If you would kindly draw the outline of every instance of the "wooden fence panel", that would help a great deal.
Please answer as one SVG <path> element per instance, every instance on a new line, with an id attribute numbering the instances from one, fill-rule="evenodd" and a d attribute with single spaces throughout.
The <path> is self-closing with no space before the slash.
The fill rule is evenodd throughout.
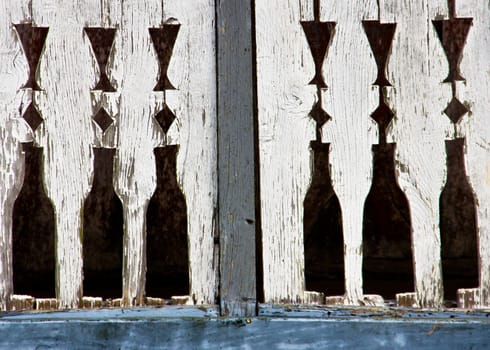
<path id="1" fill-rule="evenodd" d="M 127 306 L 145 303 L 147 210 L 148 204 L 157 187 L 156 153 L 173 153 L 174 160 L 165 160 L 166 172 L 174 166 L 175 188 L 171 194 L 179 196 L 184 218 L 176 219 L 185 223 L 185 250 L 188 255 L 189 295 L 185 300 L 192 303 L 214 303 L 216 299 L 218 266 L 215 215 L 217 205 L 216 92 L 214 1 L 204 0 L 191 3 L 151 1 L 87 1 L 82 4 L 53 1 L 35 1 L 28 3 L 5 4 L 6 13 L 2 15 L 5 23 L 28 23 L 24 30 L 30 32 L 23 37 L 18 28 L 16 33 L 10 25 L 2 30 L 7 48 L 4 56 L 6 74 L 10 75 L 1 102 L 5 111 L 1 127 L 4 168 L 2 186 L 2 212 L 1 307 L 5 309 L 12 293 L 11 210 L 21 184 L 23 160 L 21 156 L 20 145 L 29 133 L 27 122 L 34 131 L 34 147 L 42 147 L 44 171 L 40 176 L 44 181 L 47 194 L 55 209 L 56 245 L 56 294 L 60 308 L 81 306 L 83 272 L 84 202 L 94 183 L 94 154 L 97 148 L 115 150 L 113 169 L 113 186 L 122 203 L 124 226 L 124 240 L 122 277 L 123 281 L 122 303 Z M 28 71 L 21 46 L 21 40 L 25 51 L 37 44 L 40 58 L 36 77 L 30 77 L 31 89 L 20 90 Z M 44 27 L 45 42 L 32 40 L 31 27 Z M 156 218 L 164 222 L 176 223 L 175 218 L 166 216 Z M 30 120 L 14 122 L 20 111 Z M 181 232 L 166 232 L 171 240 Z M 29 110 L 31 93 L 34 109 Z"/>

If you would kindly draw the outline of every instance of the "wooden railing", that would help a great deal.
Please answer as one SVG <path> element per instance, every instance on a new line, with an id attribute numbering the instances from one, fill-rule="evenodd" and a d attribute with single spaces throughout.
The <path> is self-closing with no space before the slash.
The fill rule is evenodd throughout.
<path id="1" fill-rule="evenodd" d="M 416 0 L 406 4 L 388 1 L 274 0 L 249 2 L 231 1 L 88 1 L 81 3 L 18 1 L 6 5 L 0 28 L 0 147 L 0 310 L 175 304 L 220 304 L 223 315 L 254 315 L 257 302 L 288 303 L 430 307 L 455 306 L 473 308 L 490 307 L 490 74 L 490 9 L 485 1 Z"/>

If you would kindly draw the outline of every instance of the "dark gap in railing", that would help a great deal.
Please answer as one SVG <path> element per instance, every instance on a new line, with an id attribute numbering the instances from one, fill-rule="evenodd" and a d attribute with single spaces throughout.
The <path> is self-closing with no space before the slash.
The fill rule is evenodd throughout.
<path id="1" fill-rule="evenodd" d="M 314 167 L 312 180 L 304 201 L 304 242 L 305 264 L 305 282 L 307 291 L 323 292 L 327 295 L 344 295 L 344 249 L 340 203 L 332 186 L 329 169 L 329 144 L 312 141 L 311 146 L 313 153 Z"/>
<path id="2" fill-rule="evenodd" d="M 413 261 L 411 245 L 411 229 L 409 205 L 406 197 L 398 185 L 395 175 L 394 162 L 395 144 L 389 143 L 380 145 L 373 145 L 373 178 L 371 187 L 364 206 L 363 235 L 363 285 L 365 294 L 378 294 L 387 299 L 396 299 L 396 293 L 412 292 L 414 288 Z"/>
<path id="3" fill-rule="evenodd" d="M 116 149 L 102 148 L 94 148 L 94 176 L 92 188 L 84 203 L 83 230 L 83 272 L 84 276 L 83 285 L 84 296 L 97 296 L 105 298 L 120 298 L 122 293 L 123 213 L 123 209 L 121 201 L 113 189 L 113 160 Z"/>
<path id="4" fill-rule="evenodd" d="M 178 149 L 178 145 L 167 145 L 169 146 L 155 148 L 154 152 L 156 160 L 157 186 L 149 204 L 146 217 L 147 223 L 147 258 L 146 291 L 147 296 L 169 299 L 173 296 L 189 295 L 189 265 L 187 219 L 187 207 L 185 197 L 179 186 L 177 179 L 176 164 Z"/>
<path id="5" fill-rule="evenodd" d="M 258 103 L 257 92 L 257 60 L 256 56 L 257 52 L 256 41 L 255 10 L 255 1 L 251 0 L 251 9 L 252 27 L 251 31 L 252 39 L 252 68 L 253 90 L 253 117 L 254 139 L 254 171 L 255 181 L 254 185 L 255 189 L 255 220 L 256 236 L 255 243 L 256 265 L 256 295 L 257 303 L 265 303 L 263 276 L 263 258 L 262 235 L 261 205 L 260 172 L 260 158 L 259 135 Z M 258 304 L 257 305 L 257 315 L 258 313 Z"/>
<path id="6" fill-rule="evenodd" d="M 446 141 L 447 163 L 447 181 L 440 197 L 440 216 L 441 250 L 444 290 L 444 298 L 449 301 L 457 301 L 457 288 L 475 288 L 479 286 L 478 269 L 478 253 L 476 211 L 475 199 L 466 175 L 464 160 L 464 138 Z"/>
<path id="7" fill-rule="evenodd" d="M 33 142 L 21 144 L 25 155 L 25 174 L 22 188 L 14 203 L 13 212 L 12 240 L 13 248 L 13 272 L 14 294 L 21 294 L 41 298 L 55 298 L 55 217 L 53 205 L 45 192 L 43 182 L 43 148 L 34 147 Z"/>

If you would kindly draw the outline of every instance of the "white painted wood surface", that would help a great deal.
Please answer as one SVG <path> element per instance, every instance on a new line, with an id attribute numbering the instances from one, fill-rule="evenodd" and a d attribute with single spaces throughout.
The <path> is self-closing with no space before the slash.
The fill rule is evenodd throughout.
<path id="1" fill-rule="evenodd" d="M 451 99 L 451 85 L 443 83 L 448 71 L 448 63 L 431 21 L 439 15 L 447 15 L 448 10 L 444 0 L 438 1 L 417 0 L 400 2 L 382 1 L 380 10 L 382 22 L 397 22 L 391 57 L 388 63 L 388 77 L 394 88 L 388 90 L 387 103 L 396 113 L 391 130 L 388 134 L 397 144 L 395 159 L 396 168 L 399 173 L 399 183 L 409 202 L 412 227 L 412 240 L 415 269 L 414 267 L 417 301 L 421 307 L 438 307 L 443 302 L 440 251 L 439 212 L 439 198 L 445 181 L 446 157 L 444 140 L 449 134 L 451 126 L 449 118 L 442 113 Z"/>
<path id="2" fill-rule="evenodd" d="M 60 308 L 80 306 L 82 294 L 81 207 L 90 189 L 93 173 L 93 146 L 117 148 L 114 177 L 114 186 L 123 203 L 125 235 L 123 283 L 123 305 L 142 304 L 145 291 L 146 206 L 155 189 L 156 175 L 153 147 L 169 144 L 180 144 L 177 162 L 177 177 L 187 200 L 190 259 L 191 303 L 214 303 L 216 298 L 218 262 L 215 241 L 215 214 L 217 197 L 216 130 L 216 92 L 214 0 L 200 0 L 191 2 L 169 1 L 106 1 L 88 0 L 73 2 L 50 0 L 34 0 L 30 2 L 2 2 L 1 52 L 2 68 L 0 141 L 2 145 L 0 211 L 0 309 L 6 309 L 12 289 L 11 254 L 11 228 L 12 206 L 22 183 L 23 160 L 19 148 L 21 141 L 32 139 L 25 122 L 13 118 L 20 117 L 19 106 L 26 108 L 30 99 L 30 91 L 19 90 L 27 78 L 28 67 L 12 24 L 33 21 L 35 26 L 49 26 L 49 32 L 39 66 L 38 81 L 44 91 L 36 92 L 34 99 L 44 121 L 33 139 L 44 149 L 46 190 L 55 207 L 57 233 L 57 296 Z M 181 27 L 167 74 L 178 90 L 168 92 L 153 92 L 159 73 L 158 63 L 148 29 L 165 23 L 180 23 Z M 91 92 L 100 73 L 87 36 L 83 33 L 83 27 L 116 27 L 116 38 L 107 69 L 108 76 L 116 89 L 115 93 Z M 165 138 L 153 117 L 162 107 L 165 102 L 178 116 Z M 91 119 L 100 104 L 116 121 L 104 135 Z"/>
<path id="3" fill-rule="evenodd" d="M 466 138 L 466 168 L 476 199 L 480 262 L 480 291 L 474 295 L 479 296 L 476 305 L 482 307 L 490 307 L 490 4 L 485 1 L 460 1 L 455 4 L 458 17 L 473 17 L 473 24 L 469 33 L 461 65 L 461 71 L 467 82 L 457 85 L 460 99 L 469 103 L 471 113 L 465 116 L 460 123 L 460 131 Z"/>
<path id="4" fill-rule="evenodd" d="M 303 202 L 312 173 L 310 158 L 309 142 L 315 138 L 315 124 L 308 116 L 316 97 L 316 88 L 307 84 L 314 74 L 313 60 L 300 24 L 300 20 L 313 20 L 312 0 L 299 1 L 257 1 L 257 54 L 260 152 L 264 266 L 264 288 L 266 302 L 299 301 L 303 298 L 304 280 L 303 221 Z M 323 142 L 331 142 L 331 173 L 334 188 L 342 207 L 345 246 L 346 294 L 348 303 L 358 304 L 362 297 L 362 260 L 361 253 L 363 204 L 370 187 L 371 171 L 371 144 L 376 143 L 376 128 L 369 115 L 376 108 L 377 90 L 370 88 L 376 77 L 376 65 L 370 54 L 370 47 L 360 22 L 364 19 L 376 19 L 377 9 L 375 1 L 324 1 L 322 5 L 321 20 L 337 22 L 335 32 L 323 66 L 323 75 L 329 88 L 323 95 L 323 106 L 332 119 L 323 128 Z"/>
<path id="5" fill-rule="evenodd" d="M 467 83 L 458 82 L 458 95 L 471 106 L 472 113 L 464 117 L 455 133 L 450 121 L 443 112 L 451 99 L 451 84 L 442 83 L 448 72 L 448 62 L 431 20 L 448 18 L 447 0 L 385 1 L 337 1 L 323 0 L 321 4 L 321 21 L 336 21 L 335 33 L 323 67 L 323 75 L 329 88 L 323 95 L 323 106 L 332 119 L 323 128 L 323 142 L 331 142 L 331 173 L 334 189 L 341 203 L 345 246 L 346 293 L 344 303 L 357 304 L 362 303 L 362 224 L 363 206 L 371 181 L 371 144 L 376 143 L 377 129 L 368 116 L 376 107 L 377 87 L 371 87 L 376 75 L 376 67 L 360 20 L 377 18 L 383 23 L 398 23 L 387 67 L 387 76 L 393 87 L 387 87 L 387 103 L 396 115 L 387 131 L 388 142 L 397 142 L 395 160 L 399 184 L 408 198 L 411 216 L 417 305 L 423 307 L 438 307 L 442 305 L 443 297 L 440 251 L 439 212 L 439 199 L 446 177 L 445 140 L 466 135 L 466 164 L 478 203 L 481 306 L 488 305 L 490 298 L 490 229 L 489 216 L 490 194 L 489 135 L 488 118 L 490 89 L 489 6 L 485 1 L 456 1 L 458 17 L 474 17 L 474 22 L 464 53 L 461 68 Z M 304 286 L 302 238 L 302 204 L 311 176 L 308 143 L 313 137 L 314 125 L 307 115 L 316 97 L 314 87 L 307 85 L 314 72 L 313 60 L 300 26 L 300 20 L 313 20 L 313 0 L 280 2 L 258 0 L 256 10 L 257 32 L 257 51 L 262 223 L 264 262 L 264 288 L 266 302 L 301 301 Z"/>
<path id="6" fill-rule="evenodd" d="M 12 221 L 13 205 L 22 185 L 23 171 L 23 162 L 19 139 L 24 139 L 28 127 L 21 119 L 19 108 L 23 101 L 26 109 L 31 95 L 20 89 L 27 79 L 28 71 L 27 63 L 23 56 L 22 48 L 17 39 L 16 32 L 11 23 L 18 23 L 22 20 L 29 18 L 27 1 L 20 1 L 13 3 L 7 0 L 1 0 L 0 5 L 0 40 L 1 44 L 0 49 L 0 310 L 5 310 L 9 305 L 11 296 L 13 292 L 12 267 Z"/>

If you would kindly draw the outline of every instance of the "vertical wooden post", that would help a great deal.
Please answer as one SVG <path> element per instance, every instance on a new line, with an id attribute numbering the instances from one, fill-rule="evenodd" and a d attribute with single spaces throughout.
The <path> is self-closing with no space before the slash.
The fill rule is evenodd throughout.
<path id="1" fill-rule="evenodd" d="M 230 0 L 217 0 L 216 7 L 217 21 L 218 135 L 218 186 L 220 246 L 220 272 L 221 276 L 220 293 L 221 299 L 220 304 L 222 314 L 232 316 L 249 316 L 255 314 L 256 298 L 255 227 L 254 184 L 254 142 L 253 138 L 254 96 L 252 26 L 252 1 Z"/>
<path id="2" fill-rule="evenodd" d="M 6 1 L 0 1 L 0 17 L 2 21 L 0 27 L 0 67 L 1 65 L 0 79 L 3 83 L 0 88 L 0 214 L 0 311 L 7 310 L 13 293 L 12 268 L 12 225 L 13 203 L 19 192 L 22 184 L 23 170 L 20 143 L 15 134 L 17 129 L 24 124 L 20 118 L 19 108 L 23 109 L 29 105 L 28 101 L 21 101 L 28 95 L 21 88 L 25 83 L 27 79 L 28 66 L 23 57 L 22 48 L 12 25 L 28 19 L 26 0 L 13 3 Z"/>

